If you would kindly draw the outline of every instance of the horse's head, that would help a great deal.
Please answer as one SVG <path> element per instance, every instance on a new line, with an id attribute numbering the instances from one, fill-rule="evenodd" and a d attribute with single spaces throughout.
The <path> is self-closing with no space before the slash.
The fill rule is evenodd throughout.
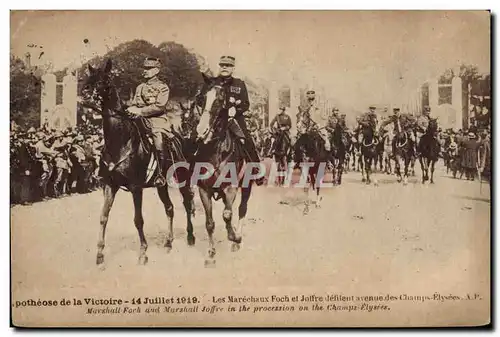
<path id="1" fill-rule="evenodd" d="M 204 139 L 208 135 L 212 128 L 221 110 L 225 108 L 225 92 L 222 86 L 213 82 L 207 85 L 207 89 L 201 94 L 204 98 L 201 108 L 201 113 L 199 121 L 196 128 L 199 139 Z"/>
<path id="2" fill-rule="evenodd" d="M 89 63 L 87 76 L 84 80 L 84 84 L 81 93 L 84 105 L 87 105 L 102 112 L 107 108 L 114 109 L 120 104 L 118 95 L 114 86 L 113 85 L 113 79 L 111 70 L 112 68 L 112 63 L 109 58 L 101 67 L 94 68 Z"/>
<path id="3" fill-rule="evenodd" d="M 438 123 L 437 118 L 430 118 L 427 130 L 429 134 L 435 135 L 437 133 L 438 129 Z"/>

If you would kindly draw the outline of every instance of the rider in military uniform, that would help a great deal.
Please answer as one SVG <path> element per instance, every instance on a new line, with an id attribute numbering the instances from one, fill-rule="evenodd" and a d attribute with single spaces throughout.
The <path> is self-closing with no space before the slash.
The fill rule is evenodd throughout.
<path id="1" fill-rule="evenodd" d="M 431 110 L 429 106 L 425 106 L 422 114 L 417 120 L 415 131 L 415 143 L 419 145 L 420 140 L 427 130 L 429 124 L 430 118 L 431 120 L 430 114 Z M 415 150 L 420 153 L 420 149 L 416 148 Z"/>
<path id="2" fill-rule="evenodd" d="M 299 108 L 299 112 L 297 115 L 297 141 L 301 135 L 306 133 L 313 129 L 319 129 L 318 122 L 314 121 L 313 116 L 317 116 L 319 108 L 315 100 L 315 90 L 310 90 L 306 92 L 307 102 Z M 325 143 L 325 150 L 329 152 L 330 150 L 330 143 L 328 135 L 326 132 L 318 132 L 318 133 Z"/>
<path id="3" fill-rule="evenodd" d="M 394 134 L 399 134 L 405 132 L 409 138 L 415 145 L 415 140 L 411 131 L 412 128 L 415 122 L 412 116 L 408 115 L 401 115 L 400 108 L 396 107 L 393 110 L 393 115 L 391 115 L 381 123 L 380 128 L 380 132 L 382 132 L 385 126 L 389 125 L 389 124 L 393 123 L 394 129 Z M 393 147 L 396 141 L 396 136 L 393 139 Z"/>
<path id="4" fill-rule="evenodd" d="M 143 76 L 146 81 L 138 86 L 130 106 L 127 110 L 130 113 L 145 117 L 151 122 L 151 131 L 159 162 L 159 171 L 160 173 L 155 181 L 155 186 L 163 186 L 167 183 L 164 174 L 164 170 L 166 166 L 166 162 L 163 147 L 163 134 L 171 137 L 170 128 L 171 125 L 166 114 L 166 107 L 169 97 L 169 87 L 158 78 L 161 64 L 159 60 L 154 58 L 146 58 L 144 65 Z"/>
<path id="5" fill-rule="evenodd" d="M 369 118 L 370 121 L 373 121 L 374 125 L 370 125 L 373 129 L 373 136 L 376 137 L 377 135 L 378 117 L 376 113 L 376 107 L 374 106 L 370 106 L 368 111 L 365 116 Z M 363 126 L 369 123 L 365 118 L 360 118 L 358 121 L 357 133 L 358 143 L 362 143 L 364 139 L 364 135 L 361 131 Z"/>
<path id="6" fill-rule="evenodd" d="M 329 135 L 333 134 L 334 131 L 337 125 L 340 121 L 340 117 L 338 112 L 339 110 L 338 109 L 334 107 L 332 110 L 332 114 L 329 115 L 326 127 L 325 126 L 326 130 L 331 134 Z"/>
<path id="7" fill-rule="evenodd" d="M 248 111 L 250 104 L 248 93 L 245 82 L 238 78 L 233 77 L 233 73 L 235 68 L 235 57 L 231 56 L 222 56 L 219 61 L 219 74 L 215 79 L 215 83 L 221 86 L 225 90 L 226 106 L 229 107 L 227 111 L 228 126 L 233 133 L 237 136 L 244 145 L 247 153 L 247 161 L 259 163 L 260 159 L 259 155 L 252 137 L 247 127 L 244 114 Z M 202 74 L 205 79 L 210 78 L 211 73 L 208 67 Z M 258 185 L 262 185 L 264 177 L 255 180 Z M 233 124 L 233 120 L 237 122 Z"/>
<path id="8" fill-rule="evenodd" d="M 269 126 L 271 134 L 271 144 L 268 156 L 272 156 L 274 150 L 275 140 L 277 137 L 278 132 L 283 132 L 290 141 L 291 118 L 286 112 L 286 107 L 282 106 L 280 109 L 280 113 L 274 117 Z"/>

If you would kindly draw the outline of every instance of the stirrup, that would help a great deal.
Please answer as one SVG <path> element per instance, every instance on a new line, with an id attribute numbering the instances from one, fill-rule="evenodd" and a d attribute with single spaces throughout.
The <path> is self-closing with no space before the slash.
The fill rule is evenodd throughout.
<path id="1" fill-rule="evenodd" d="M 165 178 L 162 174 L 160 174 L 155 178 L 154 185 L 157 187 L 163 187 L 165 186 L 167 182 Z"/>

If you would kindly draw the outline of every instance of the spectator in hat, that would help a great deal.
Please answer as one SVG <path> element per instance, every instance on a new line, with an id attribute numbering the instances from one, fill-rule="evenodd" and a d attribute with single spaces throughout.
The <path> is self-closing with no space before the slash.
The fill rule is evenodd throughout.
<path id="1" fill-rule="evenodd" d="M 461 158 L 461 167 L 465 170 L 466 179 L 474 180 L 476 173 L 478 162 L 477 163 L 479 145 L 481 145 L 481 141 L 476 139 L 476 135 L 471 131 L 467 136 L 467 138 L 462 139 L 460 146 L 462 150 L 460 154 Z"/>

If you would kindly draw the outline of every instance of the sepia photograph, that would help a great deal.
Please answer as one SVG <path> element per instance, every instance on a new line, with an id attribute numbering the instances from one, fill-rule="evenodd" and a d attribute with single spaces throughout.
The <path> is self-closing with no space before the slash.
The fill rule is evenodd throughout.
<path id="1" fill-rule="evenodd" d="M 491 12 L 486 10 L 144 10 L 10 10 L 10 307 L 12 327 L 216 327 L 348 328 L 409 327 L 484 327 L 491 324 L 491 177 L 492 171 Z"/>

